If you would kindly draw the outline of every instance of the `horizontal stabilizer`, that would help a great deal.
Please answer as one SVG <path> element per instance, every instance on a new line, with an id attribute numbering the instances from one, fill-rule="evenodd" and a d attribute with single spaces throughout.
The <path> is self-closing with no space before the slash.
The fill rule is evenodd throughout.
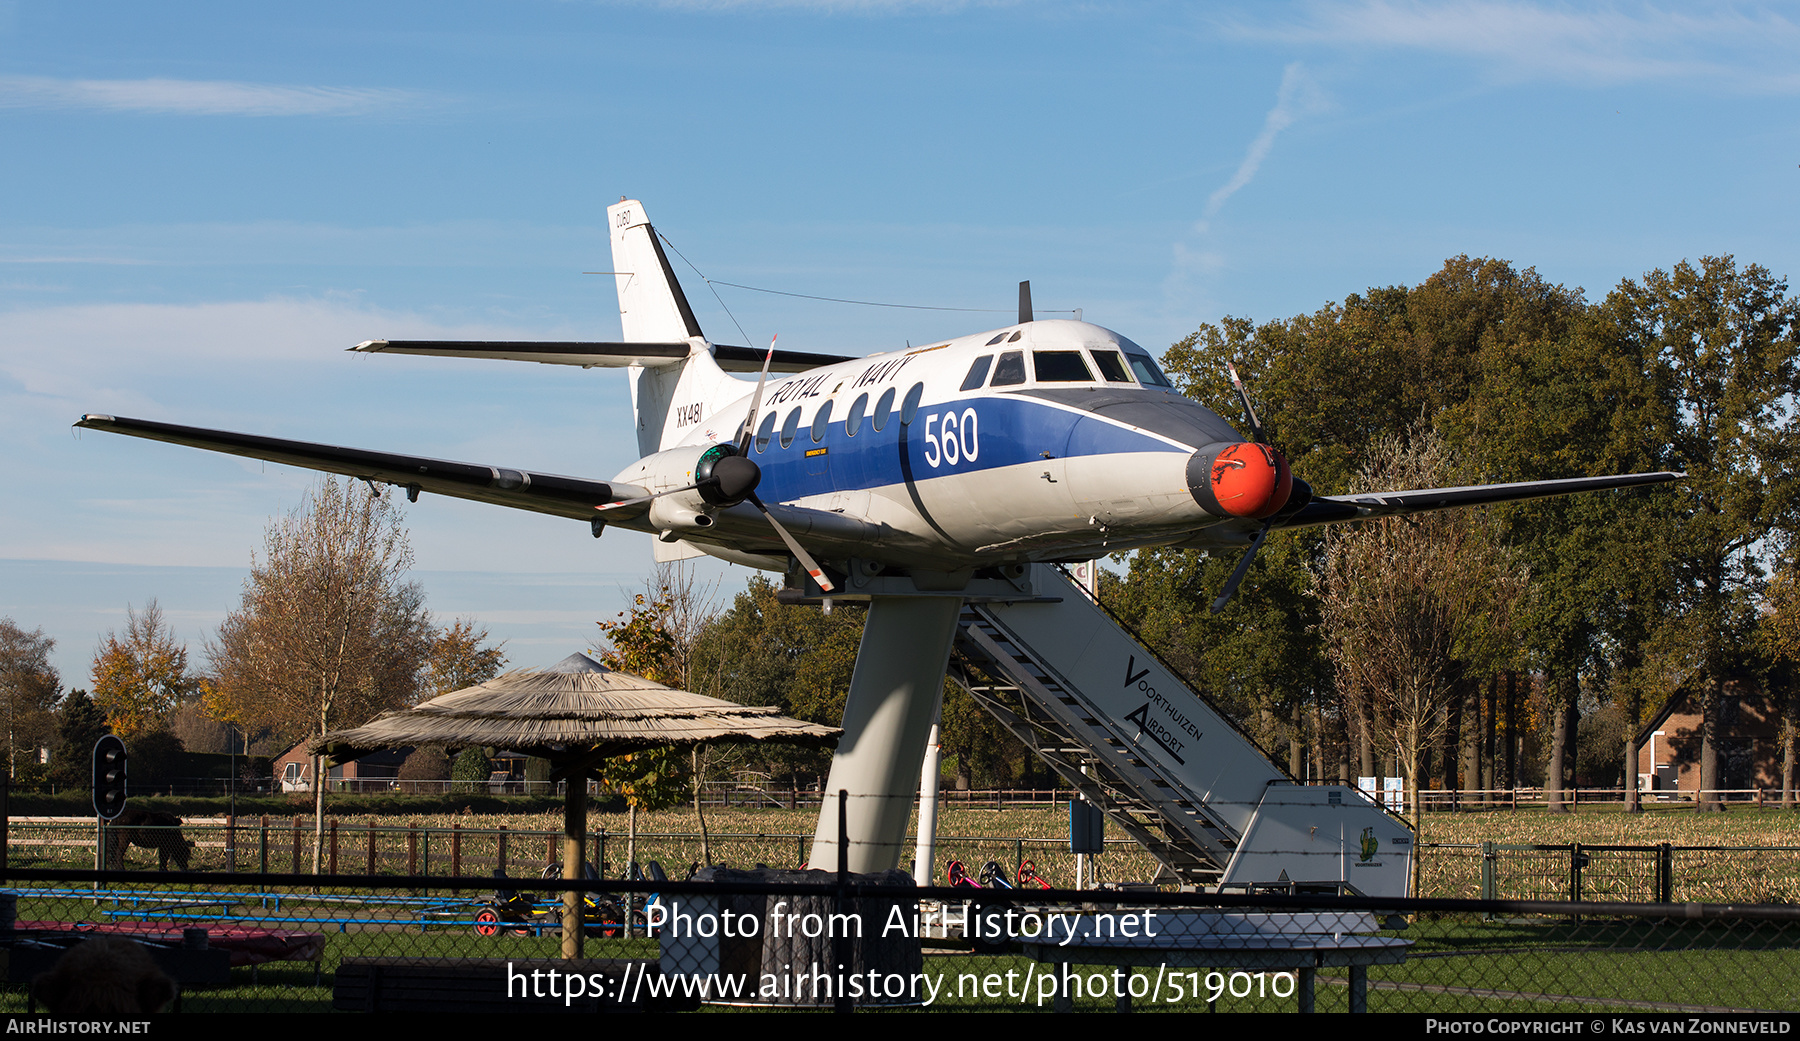
<path id="1" fill-rule="evenodd" d="M 687 342 L 631 343 L 563 341 L 482 341 L 368 340 L 349 349 L 361 352 L 522 361 L 588 367 L 677 366 L 689 356 L 690 348 Z M 731 345 L 711 345 L 718 365 L 727 372 L 759 372 L 766 351 Z M 770 371 L 792 373 L 855 359 L 851 357 L 779 350 L 775 351 Z"/>
<path id="2" fill-rule="evenodd" d="M 648 494 L 637 486 L 598 481 L 493 466 L 365 450 L 88 413 L 74 426 L 94 429 L 297 466 L 372 481 L 449 496 L 486 502 L 542 513 L 591 521 L 598 505 Z"/>

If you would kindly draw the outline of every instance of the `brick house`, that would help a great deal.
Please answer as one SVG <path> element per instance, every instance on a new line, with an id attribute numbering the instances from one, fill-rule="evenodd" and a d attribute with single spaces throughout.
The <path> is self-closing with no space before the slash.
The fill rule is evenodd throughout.
<path id="1" fill-rule="evenodd" d="M 1721 721 L 1719 786 L 1723 789 L 1781 789 L 1780 705 L 1766 690 L 1736 680 L 1724 686 Z M 1692 793 L 1699 789 L 1699 763 L 1702 743 L 1701 718 L 1696 692 L 1684 691 L 1674 696 L 1638 734 L 1639 750 L 1636 772 L 1639 791 Z"/>

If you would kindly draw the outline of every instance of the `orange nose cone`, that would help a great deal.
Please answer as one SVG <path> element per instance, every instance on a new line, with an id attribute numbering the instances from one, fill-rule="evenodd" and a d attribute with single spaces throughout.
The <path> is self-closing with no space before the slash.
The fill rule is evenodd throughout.
<path id="1" fill-rule="evenodd" d="M 1218 503 L 1229 515 L 1242 518 L 1264 519 L 1279 511 L 1286 503 L 1292 491 L 1292 476 L 1285 458 L 1270 446 L 1246 442 L 1231 446 L 1219 452 L 1212 464 L 1210 474 L 1211 490 Z"/>

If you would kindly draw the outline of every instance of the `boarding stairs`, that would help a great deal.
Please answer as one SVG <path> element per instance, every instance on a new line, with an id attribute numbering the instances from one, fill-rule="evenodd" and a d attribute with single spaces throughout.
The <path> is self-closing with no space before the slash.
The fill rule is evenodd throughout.
<path id="1" fill-rule="evenodd" d="M 949 676 L 1130 837 L 1144 845 L 1176 879 L 1187 884 L 1244 886 L 1347 884 L 1357 892 L 1402 896 L 1413 847 L 1405 823 L 1348 787 L 1298 785 L 1225 717 L 1192 690 L 1058 568 L 1034 564 L 1029 598 L 967 600 L 962 608 Z"/>

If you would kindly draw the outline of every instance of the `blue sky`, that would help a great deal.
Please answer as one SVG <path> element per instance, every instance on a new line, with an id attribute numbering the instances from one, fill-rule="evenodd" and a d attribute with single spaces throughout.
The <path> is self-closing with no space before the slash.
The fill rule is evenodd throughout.
<path id="1" fill-rule="evenodd" d="M 609 478 L 632 460 L 624 377 L 600 370 L 344 354 L 367 337 L 616 338 L 610 267 L 602 210 L 623 194 L 641 199 L 659 228 L 707 278 L 804 294 L 997 311 L 993 314 L 843 306 L 717 287 L 674 260 L 712 339 L 859 354 L 1005 323 L 1018 280 L 1031 278 L 1039 309 L 1071 308 L 1156 350 L 1222 315 L 1281 318 L 1377 285 L 1419 282 L 1455 254 L 1499 256 L 1599 298 L 1623 277 L 1726 252 L 1787 278 L 1800 270 L 1800 5 L 1444 3 L 555 2 L 307 5 L 0 2 L 0 585 L 0 613 L 55 637 L 66 682 L 83 683 L 96 638 L 155 595 L 194 649 L 228 608 L 269 518 L 297 504 L 309 473 L 68 429 L 81 412 L 95 411 Z M 431 496 L 407 512 L 432 607 L 487 623 L 521 665 L 544 665 L 581 646 L 648 574 L 648 539 Z M 707 572 L 729 594 L 747 575 L 721 566 Z"/>

